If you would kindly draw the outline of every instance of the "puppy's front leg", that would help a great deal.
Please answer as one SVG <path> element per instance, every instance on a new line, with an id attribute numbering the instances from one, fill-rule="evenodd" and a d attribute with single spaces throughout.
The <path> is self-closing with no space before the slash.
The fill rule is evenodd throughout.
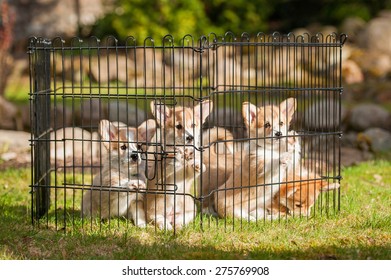
<path id="1" fill-rule="evenodd" d="M 281 181 L 286 181 L 286 177 L 287 175 L 288 169 L 292 169 L 291 168 L 294 163 L 293 162 L 293 154 L 290 152 L 286 152 L 281 154 L 279 162 L 280 162 L 280 169 L 279 176 Z"/>
<path id="2" fill-rule="evenodd" d="M 167 178 L 169 177 L 179 170 L 184 166 L 185 158 L 185 154 L 182 148 L 177 147 L 176 146 L 175 151 L 167 153 L 167 158 L 164 160 L 166 161 L 165 166 L 165 172 L 164 177 Z"/>
<path id="3" fill-rule="evenodd" d="M 135 179 L 131 179 L 133 180 L 129 180 L 126 184 L 126 187 L 131 190 L 135 190 L 146 189 L 146 185 L 144 181 L 143 180 Z"/>
<path id="4" fill-rule="evenodd" d="M 158 228 L 162 230 L 173 230 L 173 227 L 171 223 L 171 219 L 170 218 L 169 220 L 167 216 L 157 214 L 155 218 L 155 223 Z"/>
<path id="5" fill-rule="evenodd" d="M 184 154 L 185 160 L 190 163 L 191 168 L 197 173 L 202 173 L 206 171 L 206 166 L 204 163 L 203 164 L 199 158 L 194 156 L 194 151 L 187 148 L 186 147 Z"/>
<path id="6" fill-rule="evenodd" d="M 147 224 L 146 220 L 146 216 L 144 208 L 144 203 L 141 197 L 139 199 L 135 200 L 134 200 L 130 203 L 129 210 L 134 223 L 137 227 L 144 228 L 145 228 Z"/>

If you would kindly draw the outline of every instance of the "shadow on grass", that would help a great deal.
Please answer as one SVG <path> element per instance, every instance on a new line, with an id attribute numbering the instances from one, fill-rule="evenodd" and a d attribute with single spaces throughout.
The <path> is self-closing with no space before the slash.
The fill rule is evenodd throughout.
<path id="1" fill-rule="evenodd" d="M 68 225 L 66 235 L 64 229 L 60 226 L 56 229 L 50 218 L 33 227 L 27 207 L 19 206 L 3 206 L 0 209 L 5 215 L 1 215 L 0 240 L 1 255 L 9 259 L 60 259 L 85 260 L 96 259 L 119 260 L 139 259 L 148 260 L 156 259 L 165 260 L 230 260 L 251 259 L 284 260 L 297 259 L 301 260 L 348 259 L 358 260 L 365 259 L 391 259 L 391 247 L 389 242 L 384 245 L 376 245 L 376 240 L 365 242 L 359 242 L 355 245 L 332 241 L 330 245 L 310 246 L 311 240 L 303 236 L 301 241 L 285 240 L 283 235 L 273 243 L 263 243 L 253 236 L 268 234 L 269 228 L 247 235 L 246 232 L 228 232 L 223 228 L 210 228 L 203 231 L 191 228 L 184 229 L 175 235 L 158 231 L 151 225 L 146 229 L 138 229 L 122 220 L 117 221 L 111 228 L 104 222 L 100 228 L 91 228 L 80 223 L 80 218 L 75 220 L 73 224 Z M 124 227 L 123 231 L 117 228 L 118 224 Z M 381 227 L 381 221 L 376 225 Z M 72 214 L 79 217 L 77 213 Z"/>

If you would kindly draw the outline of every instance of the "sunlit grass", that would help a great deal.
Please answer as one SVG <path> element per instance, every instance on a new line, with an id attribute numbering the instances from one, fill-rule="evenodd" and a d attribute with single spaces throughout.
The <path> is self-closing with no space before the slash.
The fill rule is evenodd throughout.
<path id="1" fill-rule="evenodd" d="M 67 190 L 66 204 L 58 204 L 57 218 L 51 208 L 47 216 L 40 220 L 40 224 L 31 225 L 31 200 L 29 192 L 30 169 L 19 170 L 11 169 L 0 172 L 0 208 L 1 214 L 0 259 L 391 259 L 391 176 L 391 163 L 386 161 L 365 162 L 357 166 L 344 169 L 342 173 L 344 178 L 341 183 L 341 212 L 307 218 L 283 219 L 271 222 L 249 223 L 245 221 L 216 219 L 205 215 L 196 217 L 194 222 L 174 234 L 157 230 L 151 225 L 146 229 L 135 228 L 127 219 L 121 218 L 103 222 L 96 219 L 82 219 L 80 215 L 80 205 L 81 191 Z M 76 183 L 89 180 L 78 175 L 74 179 Z"/>

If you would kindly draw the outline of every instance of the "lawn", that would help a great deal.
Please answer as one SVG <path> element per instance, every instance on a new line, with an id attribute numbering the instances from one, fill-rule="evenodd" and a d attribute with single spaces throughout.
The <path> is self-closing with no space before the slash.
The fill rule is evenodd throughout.
<path id="1" fill-rule="evenodd" d="M 304 260 L 333 259 L 345 260 L 350 259 L 356 260 L 369 259 L 391 259 L 391 161 L 371 161 L 352 167 L 344 168 L 342 172 L 343 178 L 341 185 L 341 207 L 340 212 L 308 219 L 293 219 L 262 223 L 256 225 L 246 224 L 233 230 L 231 224 L 227 227 L 203 216 L 207 225 L 204 230 L 192 226 L 178 232 L 174 235 L 170 233 L 158 232 L 152 227 L 142 230 L 132 226 L 118 227 L 116 223 L 111 225 L 103 224 L 102 228 L 83 227 L 76 216 L 70 230 L 64 231 L 49 219 L 38 227 L 31 224 L 31 200 L 29 189 L 31 172 L 29 168 L 19 169 L 9 169 L 0 171 L 0 259 L 6 260 L 45 259 L 116 259 L 181 259 L 185 260 L 198 259 L 273 259 L 285 260 L 296 259 Z M 117 223 L 121 225 L 127 223 L 122 220 Z"/>

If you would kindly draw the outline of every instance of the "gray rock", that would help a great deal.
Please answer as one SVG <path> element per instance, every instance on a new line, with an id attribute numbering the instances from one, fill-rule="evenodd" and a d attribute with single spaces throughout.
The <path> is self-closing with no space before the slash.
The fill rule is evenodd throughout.
<path id="1" fill-rule="evenodd" d="M 0 153 L 6 153 L 10 152 L 10 153 L 14 152 L 19 153 L 30 151 L 30 142 L 31 134 L 27 132 L 20 131 L 6 130 L 0 130 Z"/>
<path id="2" fill-rule="evenodd" d="M 16 129 L 17 127 L 17 122 L 18 108 L 13 104 L 8 101 L 1 96 L 0 97 L 0 129 Z"/>
<path id="3" fill-rule="evenodd" d="M 65 36 L 70 37 L 76 35 L 79 27 L 86 29 L 94 24 L 98 18 L 102 17 L 107 11 L 106 7 L 111 4 L 111 0 L 107 1 L 99 0 L 87 0 L 79 1 L 79 8 L 76 1 L 42 0 L 34 1 L 18 0 L 8 1 L 15 11 L 16 15 L 14 38 L 15 42 L 24 42 L 31 36 L 40 36 L 52 38 L 56 36 Z"/>
<path id="4" fill-rule="evenodd" d="M 389 132 L 381 128 L 370 128 L 361 133 L 360 133 L 358 137 L 360 141 L 365 142 L 369 146 L 369 150 L 375 153 L 390 152 L 391 150 L 391 132 Z"/>
<path id="5" fill-rule="evenodd" d="M 357 40 L 360 36 L 366 24 L 366 22 L 362 19 L 358 17 L 347 17 L 342 23 L 340 27 L 340 32 L 343 33 L 347 34 L 349 37 L 349 42 L 356 42 Z"/>
<path id="6" fill-rule="evenodd" d="M 108 83 L 112 81 L 118 81 L 124 84 L 128 82 L 128 71 L 130 76 L 133 71 L 133 64 L 135 63 L 129 60 L 124 56 L 119 54 L 117 58 L 114 52 L 111 54 L 103 55 L 99 58 L 91 58 L 91 67 L 89 70 L 92 79 L 96 82 L 103 83 L 103 84 Z"/>
<path id="7" fill-rule="evenodd" d="M 367 129 L 376 127 L 385 128 L 389 127 L 389 122 L 391 121 L 391 117 L 390 113 L 380 106 L 375 104 L 360 104 L 352 109 L 350 113 L 349 122 L 349 127 L 357 131 L 363 131 Z"/>
<path id="8" fill-rule="evenodd" d="M 359 42 L 360 46 L 366 48 L 370 52 L 377 52 L 389 55 L 391 56 L 391 13 L 383 12 L 377 17 L 369 21 L 365 28 L 363 33 L 361 34 Z"/>
<path id="9" fill-rule="evenodd" d="M 107 118 L 108 105 L 105 99 L 99 100 L 97 97 L 93 99 L 87 100 L 82 101 L 82 103 L 77 105 L 74 112 L 72 112 L 73 119 L 76 125 L 82 127 L 88 127 L 97 128 L 100 120 Z"/>
<path id="10" fill-rule="evenodd" d="M 358 133 L 353 131 L 349 131 L 344 133 L 341 139 L 341 145 L 345 147 L 357 147 L 357 137 Z"/>
<path id="11" fill-rule="evenodd" d="M 139 125 L 148 118 L 147 113 L 141 108 L 136 106 L 135 104 L 118 101 L 113 101 L 109 103 L 108 110 L 108 116 L 109 120 L 113 122 L 118 121 L 126 124 L 129 126 L 135 127 Z"/>
<path id="12" fill-rule="evenodd" d="M 369 152 L 360 150 L 360 149 L 348 147 L 342 147 L 341 150 L 341 164 L 343 167 L 355 165 L 360 163 L 360 162 L 369 160 L 373 159 L 373 154 Z"/>
<path id="13" fill-rule="evenodd" d="M 339 128 L 339 107 L 337 102 L 330 100 L 323 99 L 323 100 L 315 102 L 305 110 L 303 115 L 300 118 L 301 122 L 305 129 L 314 130 L 324 130 L 331 129 L 334 131 Z M 344 106 L 341 104 L 341 122 L 346 118 L 347 112 Z"/>
<path id="14" fill-rule="evenodd" d="M 351 84 L 360 83 L 364 81 L 364 74 L 361 68 L 355 61 L 351 60 L 347 60 L 343 62 L 342 67 L 342 76 L 346 84 Z"/>

